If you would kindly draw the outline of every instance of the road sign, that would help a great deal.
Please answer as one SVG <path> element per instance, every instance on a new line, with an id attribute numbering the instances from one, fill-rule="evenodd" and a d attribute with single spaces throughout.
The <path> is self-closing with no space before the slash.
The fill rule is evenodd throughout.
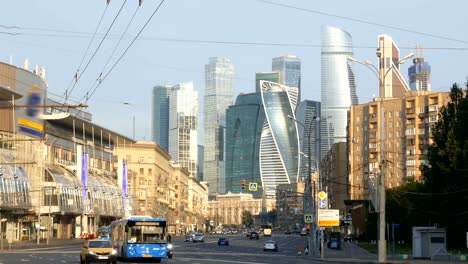
<path id="1" fill-rule="evenodd" d="M 326 227 L 339 226 L 339 210 L 337 209 L 319 209 L 318 212 L 318 226 L 322 227 Z"/>
<path id="2" fill-rule="evenodd" d="M 305 214 L 304 217 L 304 222 L 307 223 L 312 223 L 314 222 L 313 218 L 313 214 Z"/>
<path id="3" fill-rule="evenodd" d="M 318 207 L 321 209 L 326 209 L 326 200 L 319 200 Z"/>
<path id="4" fill-rule="evenodd" d="M 256 192 L 258 188 L 258 186 L 257 182 L 249 182 L 249 191 L 251 191 Z"/>
<path id="5" fill-rule="evenodd" d="M 318 194 L 318 198 L 322 200 L 326 199 L 327 197 L 327 193 L 323 192 L 325 191 L 320 191 Z"/>

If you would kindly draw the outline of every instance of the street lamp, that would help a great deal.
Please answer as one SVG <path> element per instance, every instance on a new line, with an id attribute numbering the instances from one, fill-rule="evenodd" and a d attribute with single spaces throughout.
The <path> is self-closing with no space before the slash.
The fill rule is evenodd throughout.
<path id="1" fill-rule="evenodd" d="M 397 66 L 404 63 L 407 59 L 411 58 L 415 55 L 412 52 L 397 62 L 390 67 L 385 71 L 383 75 L 380 75 L 379 69 L 369 60 L 364 61 L 366 62 L 361 62 L 356 59 L 352 57 L 346 58 L 351 61 L 365 66 L 371 70 L 377 77 L 379 81 L 379 90 L 381 99 L 380 106 L 380 125 L 381 123 L 380 132 L 380 176 L 379 197 L 378 201 L 379 205 L 379 224 L 378 233 L 379 237 L 378 246 L 378 262 L 382 263 L 386 262 L 387 258 L 385 234 L 386 223 L 385 222 L 385 204 L 386 200 L 385 187 L 385 171 L 386 167 L 385 142 L 385 121 L 384 123 L 385 116 L 384 111 L 385 89 L 385 80 L 388 73 Z M 380 59 L 380 53 L 378 48 L 377 54 Z"/>
<path id="2" fill-rule="evenodd" d="M 312 203 L 312 187 L 311 172 L 312 174 L 311 167 L 311 144 L 310 144 L 312 124 L 315 124 L 320 121 L 320 118 L 315 116 L 313 118 L 309 123 L 308 130 L 303 123 L 297 120 L 292 116 L 288 115 L 288 118 L 294 121 L 298 124 L 302 126 L 307 133 L 308 147 L 308 170 L 306 179 L 304 195 L 303 204 L 303 214 L 304 214 L 311 209 L 311 213 L 314 214 L 315 208 L 315 203 Z M 315 227 L 316 223 L 311 226 L 313 227 L 308 239 L 309 245 L 311 245 L 311 239 L 314 243 L 313 248 L 315 250 L 316 246 L 315 245 L 315 240 L 311 238 L 315 232 Z M 315 200 L 315 194 L 314 197 Z M 315 188 L 315 183 L 314 186 Z"/>

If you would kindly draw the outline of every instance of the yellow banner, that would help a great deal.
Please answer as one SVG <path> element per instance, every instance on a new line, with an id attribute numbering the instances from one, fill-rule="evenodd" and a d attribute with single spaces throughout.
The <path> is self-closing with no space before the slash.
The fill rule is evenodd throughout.
<path id="1" fill-rule="evenodd" d="M 43 131 L 43 124 L 38 123 L 33 121 L 22 118 L 19 118 L 18 123 L 21 126 L 23 126 L 31 128 L 39 131 Z"/>
<path id="2" fill-rule="evenodd" d="M 326 227 L 339 226 L 339 220 L 318 220 L 318 225 L 322 227 Z"/>

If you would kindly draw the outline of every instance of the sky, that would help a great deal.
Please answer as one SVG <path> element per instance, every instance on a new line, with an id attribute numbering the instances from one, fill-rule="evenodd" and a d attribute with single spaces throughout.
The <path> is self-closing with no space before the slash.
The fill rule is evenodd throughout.
<path id="1" fill-rule="evenodd" d="M 432 91 L 448 91 L 453 83 L 464 84 L 468 75 L 466 64 L 468 60 L 468 31 L 466 16 L 468 1 L 399 0 L 387 1 L 363 0 L 356 1 L 342 0 L 314 1 L 306 0 L 164 0 L 144 0 L 139 8 L 138 0 L 111 0 L 108 6 L 106 0 L 17 0 L 3 2 L 0 11 L 0 61 L 22 67 L 27 58 L 31 69 L 36 65 L 45 66 L 49 97 L 63 102 L 66 93 L 70 104 L 86 103 L 95 123 L 122 135 L 133 137 L 133 118 L 135 122 L 135 139 L 140 140 L 151 140 L 151 104 L 152 88 L 156 85 L 171 85 L 192 80 L 199 93 L 199 117 L 202 122 L 204 86 L 204 65 L 208 63 L 208 58 L 217 56 L 229 58 L 235 67 L 235 95 L 255 91 L 255 72 L 271 71 L 271 58 L 287 54 L 299 56 L 302 64 L 302 99 L 320 101 L 320 31 L 322 25 L 337 26 L 352 35 L 354 47 L 354 57 L 361 61 L 370 60 L 377 63 L 376 51 L 378 34 L 386 34 L 392 37 L 399 47 L 402 57 L 411 52 L 416 53 L 416 46 L 422 47 L 422 54 L 432 68 Z M 370 70 L 358 64 L 354 65 L 359 103 L 370 102 L 378 89 L 378 81 Z M 405 78 L 410 61 L 401 67 Z M 74 76 L 79 68 L 78 81 L 74 83 Z M 102 82 L 96 87 L 96 81 L 100 77 Z"/>

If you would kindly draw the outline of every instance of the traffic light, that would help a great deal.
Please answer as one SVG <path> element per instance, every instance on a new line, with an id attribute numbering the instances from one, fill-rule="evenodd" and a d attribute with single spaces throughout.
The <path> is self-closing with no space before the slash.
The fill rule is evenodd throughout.
<path id="1" fill-rule="evenodd" d="M 243 189 L 245 189 L 246 184 L 246 180 L 242 180 L 241 183 L 242 190 Z"/>

